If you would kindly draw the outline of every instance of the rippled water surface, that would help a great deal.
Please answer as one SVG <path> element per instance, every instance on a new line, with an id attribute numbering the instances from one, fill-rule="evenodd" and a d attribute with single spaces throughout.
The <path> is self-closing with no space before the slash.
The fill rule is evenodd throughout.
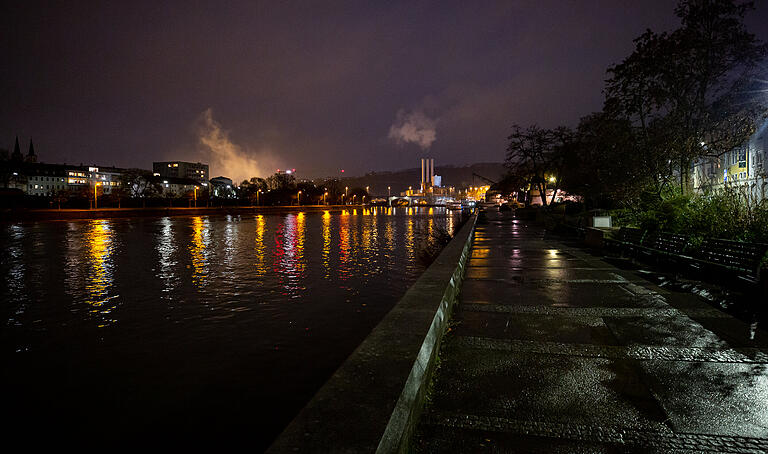
<path id="1" fill-rule="evenodd" d="M 2 334 L 4 413 L 15 415 L 14 431 L 99 439 L 156 436 L 177 440 L 217 440 L 224 444 L 247 440 L 256 451 L 264 449 L 424 270 L 416 254 L 427 234 L 441 229 L 454 230 L 459 218 L 440 209 L 400 208 L 218 217 L 213 216 L 0 224 L 3 327 Z"/>

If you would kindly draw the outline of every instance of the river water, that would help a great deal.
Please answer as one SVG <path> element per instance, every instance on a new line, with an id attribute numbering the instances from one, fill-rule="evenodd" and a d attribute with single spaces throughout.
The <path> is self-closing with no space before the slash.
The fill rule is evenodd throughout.
<path id="1" fill-rule="evenodd" d="M 260 215 L 147 218 L 0 224 L 2 318 L 2 376 L 4 413 L 15 420 L 8 428 L 19 436 L 39 436 L 40 432 L 65 439 L 98 441 L 159 439 L 186 444 L 211 441 L 221 445 L 244 442 L 257 452 L 264 449 L 396 302 L 425 268 L 418 258 L 419 247 L 431 232 L 458 227 L 458 214 L 435 208 L 387 208 Z"/>

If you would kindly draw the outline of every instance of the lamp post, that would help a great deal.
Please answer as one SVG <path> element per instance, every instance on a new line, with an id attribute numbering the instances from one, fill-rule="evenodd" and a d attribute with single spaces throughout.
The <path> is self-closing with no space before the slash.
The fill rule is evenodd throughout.
<path id="1" fill-rule="evenodd" d="M 326 202 L 326 198 L 328 194 L 327 190 L 325 193 L 324 191 L 323 198 L 323 203 L 325 206 Z"/>
<path id="2" fill-rule="evenodd" d="M 300 189 L 297 194 L 297 205 L 300 206 L 300 196 L 302 192 Z"/>
<path id="3" fill-rule="evenodd" d="M 260 205 L 259 196 L 259 195 L 262 191 L 259 189 L 256 194 L 257 196 L 257 206 Z"/>
<path id="4" fill-rule="evenodd" d="M 101 183 L 95 183 L 94 186 L 94 209 L 97 209 L 97 187 L 101 185 Z"/>
<path id="5" fill-rule="evenodd" d="M 194 186 L 193 192 L 194 202 L 195 208 L 197 208 L 197 203 L 196 192 L 198 188 L 197 186 Z"/>

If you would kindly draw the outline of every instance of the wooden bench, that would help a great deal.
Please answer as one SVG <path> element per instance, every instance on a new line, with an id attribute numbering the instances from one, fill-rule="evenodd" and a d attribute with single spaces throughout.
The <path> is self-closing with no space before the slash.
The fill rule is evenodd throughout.
<path id="1" fill-rule="evenodd" d="M 610 247 L 614 247 L 618 249 L 623 253 L 625 251 L 636 253 L 642 245 L 642 243 L 645 232 L 639 228 L 625 227 L 621 227 L 617 236 L 617 238 L 608 238 L 604 239 L 605 243 Z"/>
<path id="2" fill-rule="evenodd" d="M 708 268 L 712 270 L 725 270 L 750 283 L 758 283 L 760 279 L 760 270 L 763 258 L 768 250 L 768 244 L 742 242 L 718 239 L 705 239 L 700 247 L 692 257 L 692 266 L 697 269 Z"/>
<path id="3" fill-rule="evenodd" d="M 686 235 L 666 232 L 657 232 L 659 233 L 646 234 L 643 239 L 640 251 L 650 255 L 660 255 L 673 258 L 684 257 L 690 246 L 690 237 Z"/>

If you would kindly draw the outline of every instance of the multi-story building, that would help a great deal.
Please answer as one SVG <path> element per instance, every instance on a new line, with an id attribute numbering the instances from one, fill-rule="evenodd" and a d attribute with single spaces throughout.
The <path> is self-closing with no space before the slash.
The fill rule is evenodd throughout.
<path id="1" fill-rule="evenodd" d="M 165 177 L 153 175 L 150 180 L 153 183 L 157 184 L 161 187 L 163 196 L 170 197 L 179 197 L 188 196 L 194 193 L 196 187 L 197 189 L 197 194 L 200 195 L 201 186 L 202 184 L 196 179 L 187 178 Z"/>
<path id="2" fill-rule="evenodd" d="M 167 162 L 153 162 L 153 172 L 156 176 L 175 178 L 183 178 L 194 179 L 201 183 L 207 182 L 209 178 L 209 165 L 198 162 L 196 163 L 179 161 L 171 161 Z"/>
<path id="3" fill-rule="evenodd" d="M 718 158 L 704 158 L 697 161 L 693 168 L 693 179 L 694 189 L 700 192 L 719 189 L 728 186 L 737 186 L 743 189 L 755 199 L 760 200 L 768 198 L 768 121 L 765 121 L 744 145 L 728 152 Z"/>
<path id="4" fill-rule="evenodd" d="M 101 189 L 100 191 L 105 194 L 109 194 L 121 184 L 120 180 L 124 169 L 112 167 L 78 166 L 66 166 L 66 174 L 67 184 L 70 190 L 75 191 L 81 190 L 86 186 L 92 188 L 98 185 Z"/>
<path id="5" fill-rule="evenodd" d="M 27 180 L 25 192 L 30 195 L 43 196 L 49 196 L 53 195 L 57 192 L 68 190 L 69 188 L 66 177 L 65 165 L 51 164 L 35 163 L 37 164 L 28 164 L 24 166 L 24 173 Z"/>

